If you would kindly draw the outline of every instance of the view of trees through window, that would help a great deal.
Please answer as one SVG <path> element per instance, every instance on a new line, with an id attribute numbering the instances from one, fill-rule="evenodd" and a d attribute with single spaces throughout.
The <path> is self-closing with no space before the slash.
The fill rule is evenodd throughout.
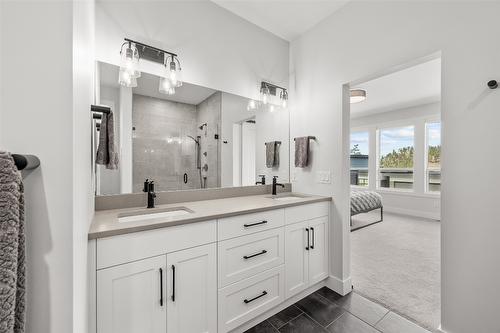
<path id="1" fill-rule="evenodd" d="M 355 132 L 351 133 L 350 163 L 350 184 L 360 186 L 368 186 L 368 170 L 369 148 L 369 132 Z"/>
<path id="2" fill-rule="evenodd" d="M 405 126 L 407 127 L 386 128 L 379 131 L 380 138 L 379 181 L 379 187 L 386 188 L 413 189 L 414 146 L 414 126 Z"/>
<path id="3" fill-rule="evenodd" d="M 439 192 L 441 183 L 441 123 L 439 122 L 426 123 L 427 152 L 427 168 L 426 172 L 427 180 L 427 191 L 432 192 Z"/>

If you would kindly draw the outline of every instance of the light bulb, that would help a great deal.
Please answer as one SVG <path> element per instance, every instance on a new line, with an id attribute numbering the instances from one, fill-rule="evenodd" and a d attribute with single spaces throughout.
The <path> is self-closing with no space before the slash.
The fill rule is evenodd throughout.
<path id="1" fill-rule="evenodd" d="M 282 101 L 282 107 L 285 108 L 287 107 L 287 101 L 288 100 L 284 99 Z"/>
<path id="2" fill-rule="evenodd" d="M 250 100 L 247 106 L 247 109 L 248 111 L 256 109 L 257 106 L 255 100 Z"/>
<path id="3" fill-rule="evenodd" d="M 261 100 L 262 104 L 267 105 L 269 101 L 270 91 L 268 86 L 263 84 L 261 87 Z"/>
<path id="4" fill-rule="evenodd" d="M 182 86 L 181 70 L 180 65 L 181 64 L 177 65 L 176 62 L 177 58 L 171 57 L 171 60 L 169 64 L 169 69 L 168 78 L 169 76 L 171 82 L 174 87 L 178 87 Z"/>
<path id="5" fill-rule="evenodd" d="M 172 94 L 171 91 L 173 88 L 172 84 L 169 78 L 161 77 L 160 76 L 159 85 L 159 92 L 164 94 L 168 94 L 170 95 Z M 174 90 L 173 90 L 174 92 L 176 91 Z"/>

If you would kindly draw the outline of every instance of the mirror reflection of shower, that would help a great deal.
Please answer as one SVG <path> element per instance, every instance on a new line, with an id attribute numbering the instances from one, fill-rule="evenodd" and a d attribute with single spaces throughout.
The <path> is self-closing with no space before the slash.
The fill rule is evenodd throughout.
<path id="1" fill-rule="evenodd" d="M 201 170 L 201 148 L 200 146 L 201 136 L 197 136 L 195 139 L 192 135 L 187 135 L 187 137 L 193 140 L 195 144 L 195 164 L 199 174 L 200 187 L 204 188 L 203 186 Z"/>

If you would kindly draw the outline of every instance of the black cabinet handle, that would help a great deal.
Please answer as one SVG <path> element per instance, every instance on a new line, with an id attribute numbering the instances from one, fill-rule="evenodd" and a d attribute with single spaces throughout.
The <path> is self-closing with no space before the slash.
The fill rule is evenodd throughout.
<path id="1" fill-rule="evenodd" d="M 172 294 L 171 299 L 174 303 L 175 301 L 175 266 L 173 265 L 171 266 L 172 270 Z"/>
<path id="2" fill-rule="evenodd" d="M 250 255 L 246 256 L 248 255 L 243 256 L 244 259 L 248 259 L 264 254 L 268 252 L 266 250 L 262 250 L 261 252 L 254 254 Z"/>
<path id="3" fill-rule="evenodd" d="M 309 234 L 310 236 L 309 228 L 304 229 L 306 230 L 307 234 L 307 247 L 304 249 L 309 250 L 310 246 L 310 239 Z"/>
<path id="4" fill-rule="evenodd" d="M 314 249 L 315 241 L 315 234 L 314 229 L 313 227 L 309 228 L 311 229 L 312 235 L 312 243 L 310 247 L 312 249 Z"/>
<path id="5" fill-rule="evenodd" d="M 188 182 L 188 176 L 186 172 L 183 177 L 183 180 L 186 185 Z"/>
<path id="6" fill-rule="evenodd" d="M 263 220 L 263 221 L 250 224 L 244 224 L 244 226 L 245 228 L 259 225 L 268 223 L 268 221 L 267 220 Z"/>
<path id="7" fill-rule="evenodd" d="M 159 269 L 160 281 L 160 306 L 163 306 L 163 269 L 161 268 Z"/>
<path id="8" fill-rule="evenodd" d="M 267 295 L 267 291 L 263 291 L 262 294 L 259 295 L 253 298 L 249 299 L 245 299 L 244 302 L 246 304 L 247 304 L 253 301 L 266 295 Z"/>

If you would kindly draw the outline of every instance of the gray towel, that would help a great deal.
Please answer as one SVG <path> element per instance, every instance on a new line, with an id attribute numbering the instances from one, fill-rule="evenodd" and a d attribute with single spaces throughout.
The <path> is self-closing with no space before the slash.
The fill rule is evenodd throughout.
<path id="1" fill-rule="evenodd" d="M 309 160 L 309 143 L 310 139 L 307 135 L 306 137 L 301 137 L 295 138 L 295 167 L 298 167 L 303 168 L 308 166 Z"/>
<path id="2" fill-rule="evenodd" d="M 103 113 L 101 121 L 100 131 L 99 136 L 99 143 L 97 151 L 96 162 L 97 164 L 106 165 L 107 169 L 118 169 L 119 158 L 116 149 L 114 139 L 114 122 L 113 113 L 111 110 L 109 114 Z"/>
<path id="3" fill-rule="evenodd" d="M 25 276 L 26 272 L 25 251 L 24 208 L 24 199 L 22 178 L 10 154 L 5 152 L 0 151 L 0 265 L 0 332 L 13 333 L 20 333 L 25 332 L 25 289 L 26 283 Z"/>
<path id="4" fill-rule="evenodd" d="M 265 143 L 266 147 L 266 167 L 271 168 L 275 167 L 279 167 L 279 162 L 280 164 L 279 157 L 279 149 L 280 143 L 277 141 L 270 141 L 272 142 L 267 142 Z"/>

